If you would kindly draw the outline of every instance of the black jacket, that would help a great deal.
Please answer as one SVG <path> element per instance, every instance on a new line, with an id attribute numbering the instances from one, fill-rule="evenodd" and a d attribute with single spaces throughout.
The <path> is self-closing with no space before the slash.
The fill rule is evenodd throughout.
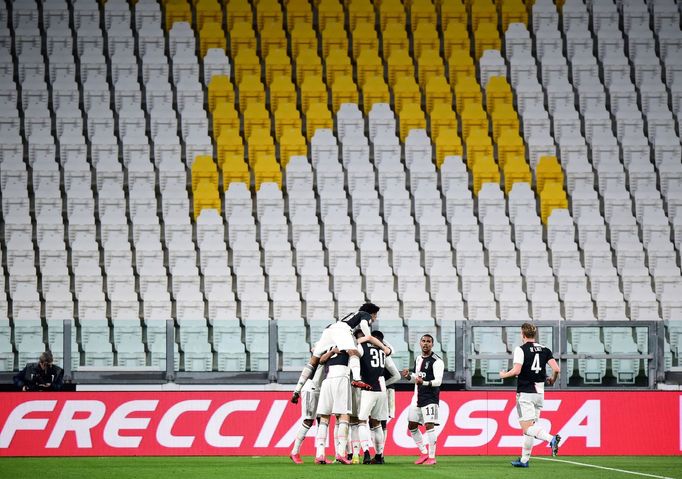
<path id="1" fill-rule="evenodd" d="M 62 389 L 63 385 L 63 369 L 53 364 L 44 370 L 40 367 L 39 363 L 28 363 L 20 372 L 15 375 L 13 379 L 15 385 L 19 390 L 23 390 L 24 386 L 30 391 L 57 391 Z"/>

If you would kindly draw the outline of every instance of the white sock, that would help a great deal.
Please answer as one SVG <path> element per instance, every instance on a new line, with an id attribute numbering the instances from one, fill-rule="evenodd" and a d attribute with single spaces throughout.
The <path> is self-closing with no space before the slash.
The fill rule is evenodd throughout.
<path id="1" fill-rule="evenodd" d="M 359 425 L 360 445 L 363 451 L 368 451 L 371 446 L 370 432 L 369 427 L 367 423 L 362 423 Z"/>
<path id="2" fill-rule="evenodd" d="M 338 455 L 340 450 L 339 447 L 339 421 L 337 420 L 335 421 L 334 430 L 334 440 L 335 454 Z"/>
<path id="3" fill-rule="evenodd" d="M 300 393 L 301 390 L 306 381 L 314 374 L 316 367 L 308 363 L 302 371 L 295 388 L 295 393 Z"/>
<path id="4" fill-rule="evenodd" d="M 318 426 L 316 438 L 316 457 L 321 457 L 325 456 L 325 444 L 327 439 L 328 427 L 328 423 L 319 423 Z"/>
<path id="5" fill-rule="evenodd" d="M 353 380 L 361 380 L 361 374 L 360 361 L 358 356 L 350 356 L 349 361 L 349 368 L 351 371 Z"/>
<path id="6" fill-rule="evenodd" d="M 306 436 L 311 426 L 308 426 L 304 423 L 302 423 L 297 432 L 293 448 L 291 454 L 295 455 L 299 454 L 302 443 Z"/>
<path id="7" fill-rule="evenodd" d="M 353 455 L 359 455 L 360 445 L 359 424 L 352 424 L 351 427 L 352 450 Z"/>
<path id="8" fill-rule="evenodd" d="M 427 449 L 425 445 L 424 444 L 422 435 L 419 429 L 415 429 L 409 431 L 416 445 L 422 454 L 426 454 L 427 453 Z"/>
<path id="9" fill-rule="evenodd" d="M 340 457 L 345 457 L 348 440 L 348 430 L 349 426 L 347 421 L 340 421 L 338 428 L 338 439 L 339 441 L 337 451 L 337 455 L 342 456 Z"/>
<path id="10" fill-rule="evenodd" d="M 523 439 L 522 453 L 521 458 L 521 462 L 525 463 L 529 461 L 533 447 L 534 443 L 534 437 L 524 434 Z"/>
<path id="11" fill-rule="evenodd" d="M 384 444 L 385 438 L 383 429 L 380 424 L 378 427 L 372 428 L 373 438 L 376 454 L 383 455 Z"/>
<path id="12" fill-rule="evenodd" d="M 436 447 L 437 433 L 435 428 L 426 430 L 426 435 L 429 446 L 428 452 L 429 458 L 435 458 L 436 452 Z"/>
<path id="13" fill-rule="evenodd" d="M 553 439 L 553 436 L 544 430 L 538 425 L 533 425 L 527 429 L 526 434 L 538 439 L 549 442 Z"/>

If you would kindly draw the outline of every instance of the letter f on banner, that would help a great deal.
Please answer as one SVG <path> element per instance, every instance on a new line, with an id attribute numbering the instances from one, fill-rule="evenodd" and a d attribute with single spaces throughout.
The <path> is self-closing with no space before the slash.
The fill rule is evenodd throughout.
<path id="1" fill-rule="evenodd" d="M 26 418 L 26 415 L 36 412 L 52 412 L 56 406 L 57 400 L 38 400 L 34 401 L 28 401 L 15 407 L 8 417 L 4 427 L 0 433 L 0 448 L 9 448 L 16 432 L 22 430 L 44 430 L 48 423 L 48 418 L 33 418 L 35 419 Z"/>

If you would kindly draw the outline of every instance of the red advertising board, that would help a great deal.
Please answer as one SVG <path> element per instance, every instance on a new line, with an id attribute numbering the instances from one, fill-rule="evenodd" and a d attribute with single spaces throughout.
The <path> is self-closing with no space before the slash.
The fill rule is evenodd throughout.
<path id="1" fill-rule="evenodd" d="M 290 451 L 300 420 L 301 408 L 288 402 L 290 394 L 277 392 L 84 392 L 80 393 L 4 393 L 0 402 L 0 456 L 48 456 L 189 455 L 286 455 Z M 679 455 L 682 451 L 682 392 L 548 392 L 540 424 L 562 437 L 562 455 Z M 522 439 L 518 423 L 513 392 L 441 392 L 438 455 L 518 455 Z M 412 393 L 402 392 L 396 396 L 396 417 L 389 424 L 386 453 L 390 455 L 415 454 L 414 444 L 407 430 L 407 416 Z M 302 454 L 313 454 L 313 437 L 305 440 Z M 533 449 L 536 455 L 549 454 L 548 448 L 543 444 Z M 314 426 L 308 434 L 315 435 Z"/>

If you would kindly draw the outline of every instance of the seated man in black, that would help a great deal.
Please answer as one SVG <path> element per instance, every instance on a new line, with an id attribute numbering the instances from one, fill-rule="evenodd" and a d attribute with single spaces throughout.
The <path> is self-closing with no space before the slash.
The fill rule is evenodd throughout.
<path id="1" fill-rule="evenodd" d="M 63 383 L 63 369 L 53 364 L 53 357 L 50 351 L 41 354 L 38 363 L 28 363 L 19 373 L 14 376 L 14 383 L 19 390 L 23 391 L 57 391 L 62 389 Z"/>

